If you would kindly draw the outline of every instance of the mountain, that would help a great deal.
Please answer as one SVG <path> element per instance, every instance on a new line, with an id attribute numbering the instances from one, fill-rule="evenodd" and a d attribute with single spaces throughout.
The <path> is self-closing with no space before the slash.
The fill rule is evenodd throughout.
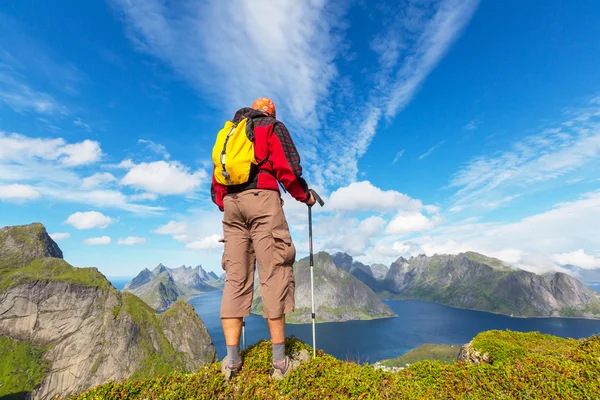
<path id="1" fill-rule="evenodd" d="M 563 273 L 555 273 L 540 275 L 511 267 L 499 260 L 476 253 L 469 252 L 456 255 L 436 255 L 429 257 L 422 255 L 407 260 L 401 257 L 392 264 L 383 284 L 384 288 L 396 298 L 411 298 L 435 302 L 457 307 L 525 317 L 538 316 L 560 316 L 594 318 L 600 318 L 600 295 L 587 288 L 575 278 Z"/>
<path id="2" fill-rule="evenodd" d="M 173 269 L 167 267 L 161 263 L 151 271 L 147 269 L 142 270 L 138 275 L 125 285 L 123 291 L 128 291 L 133 293 L 139 297 L 157 311 L 163 311 L 178 300 L 185 300 L 192 296 L 212 291 L 219 290 L 223 285 L 218 278 L 214 279 L 215 274 L 206 272 L 200 264 L 194 268 L 183 266 Z"/>
<path id="3" fill-rule="evenodd" d="M 176 371 L 191 372 L 216 359 L 216 352 L 205 326 L 191 305 L 179 301 L 160 316 L 133 294 L 118 292 L 96 268 L 75 268 L 62 259 L 62 253 L 41 224 L 0 228 L 0 351 L 2 362 L 0 381 L 0 397 L 11 395 L 15 398 L 30 396 L 34 399 L 47 399 L 77 393 L 110 380 L 120 381 L 125 378 L 140 379 Z"/>
<path id="4" fill-rule="evenodd" d="M 329 254 L 322 252 L 315 255 L 314 260 L 315 304 L 317 322 L 339 322 L 351 320 L 360 320 L 392 317 L 396 315 L 387 305 L 380 301 L 371 289 L 345 270 L 337 267 Z M 309 258 L 304 258 L 294 264 L 294 270 L 296 286 L 295 300 L 296 312 L 286 315 L 286 323 L 306 323 L 311 321 L 311 299 Z M 262 314 L 262 297 L 260 293 L 260 288 L 256 285 L 252 312 Z"/>
<path id="5" fill-rule="evenodd" d="M 382 289 L 379 281 L 374 276 L 370 267 L 356 261 L 349 255 L 345 253 L 339 253 L 339 252 L 330 257 L 337 267 L 351 274 L 370 288 L 375 291 L 378 291 Z"/>
<path id="6" fill-rule="evenodd" d="M 370 267 L 373 277 L 379 281 L 384 280 L 390 268 L 383 264 L 372 264 Z"/>
<path id="7" fill-rule="evenodd" d="M 585 283 L 600 283 L 600 268 L 594 269 L 586 269 L 582 268 L 572 265 L 563 265 L 563 267 L 571 272 L 574 277 L 580 280 Z"/>

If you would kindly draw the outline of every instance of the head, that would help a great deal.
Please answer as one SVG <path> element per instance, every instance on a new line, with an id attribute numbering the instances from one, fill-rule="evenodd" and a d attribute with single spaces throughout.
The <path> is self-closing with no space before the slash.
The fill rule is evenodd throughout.
<path id="1" fill-rule="evenodd" d="M 261 111 L 274 118 L 276 118 L 276 111 L 274 103 L 270 99 L 262 97 L 254 101 L 251 107 L 253 109 Z"/>

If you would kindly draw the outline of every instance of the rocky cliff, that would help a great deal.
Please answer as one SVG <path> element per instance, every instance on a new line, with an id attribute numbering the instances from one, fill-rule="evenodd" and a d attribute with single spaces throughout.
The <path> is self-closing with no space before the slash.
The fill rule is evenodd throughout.
<path id="1" fill-rule="evenodd" d="M 383 264 L 372 264 L 370 267 L 372 273 L 376 280 L 384 280 L 389 270 L 389 267 Z"/>
<path id="2" fill-rule="evenodd" d="M 146 268 L 139 273 L 132 281 L 125 285 L 123 291 L 128 291 L 133 293 L 139 297 L 157 311 L 164 311 L 172 304 L 178 300 L 186 300 L 195 295 L 217 290 L 223 287 L 223 283 L 219 279 L 213 272 L 208 273 L 199 265 L 195 268 L 183 266 L 173 269 L 166 267 L 161 263 L 151 271 Z"/>
<path id="3" fill-rule="evenodd" d="M 375 291 L 381 290 L 381 284 L 374 275 L 370 267 L 357 261 L 354 261 L 352 257 L 345 253 L 337 253 L 331 256 L 332 260 L 337 267 L 351 274 L 370 288 Z"/>
<path id="4" fill-rule="evenodd" d="M 337 267 L 329 254 L 322 252 L 315 255 L 314 260 L 315 305 L 317 322 L 339 322 L 351 320 L 386 318 L 395 316 L 394 312 L 384 303 L 380 301 L 372 290 L 352 275 Z M 296 289 L 295 299 L 296 311 L 287 315 L 286 321 L 290 323 L 307 323 L 311 321 L 311 303 L 309 258 L 305 258 L 297 262 L 294 266 Z M 262 313 L 262 298 L 260 294 L 260 290 L 256 287 L 253 308 L 253 313 Z"/>
<path id="5" fill-rule="evenodd" d="M 453 306 L 517 316 L 561 316 L 593 318 L 600 318 L 600 296 L 588 289 L 576 279 L 563 273 L 556 273 L 541 275 L 511 267 L 499 260 L 487 257 L 477 253 L 470 252 L 456 255 L 438 255 L 427 257 L 423 255 L 406 260 L 402 257 L 392 264 L 384 282 L 384 288 L 398 298 L 412 298 L 436 302 Z"/>
<path id="6" fill-rule="evenodd" d="M 184 303 L 178 303 L 162 315 L 158 315 L 147 305 L 133 294 L 119 292 L 94 268 L 74 268 L 62 259 L 62 253 L 40 223 L 26 226 L 0 228 L 0 335 L 9 339 L 6 343 L 28 343 L 40 352 L 41 358 L 48 366 L 39 385 L 34 388 L 3 388 L 3 393 L 23 393 L 32 390 L 31 395 L 33 399 L 47 399 L 79 392 L 110 380 L 118 381 L 124 378 L 142 378 L 173 371 L 192 371 L 204 364 L 215 361 L 216 353 L 206 328 L 191 306 Z"/>

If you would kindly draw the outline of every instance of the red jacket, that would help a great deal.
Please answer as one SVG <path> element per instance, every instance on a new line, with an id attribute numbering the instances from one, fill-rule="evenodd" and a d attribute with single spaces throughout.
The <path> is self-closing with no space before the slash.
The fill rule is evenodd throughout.
<path id="1" fill-rule="evenodd" d="M 278 181 L 297 201 L 306 202 L 311 198 L 308 187 L 302 176 L 302 168 L 300 164 L 300 157 L 288 131 L 283 123 L 266 115 L 260 111 L 249 108 L 242 108 L 236 112 L 233 122 L 237 123 L 244 118 L 251 118 L 253 123 L 255 157 L 258 162 L 267 159 L 260 167 L 259 171 L 245 184 L 228 187 L 217 183 L 213 175 L 211 190 L 211 196 L 214 203 L 223 211 L 223 197 L 228 194 L 254 189 L 265 189 L 279 191 Z"/>

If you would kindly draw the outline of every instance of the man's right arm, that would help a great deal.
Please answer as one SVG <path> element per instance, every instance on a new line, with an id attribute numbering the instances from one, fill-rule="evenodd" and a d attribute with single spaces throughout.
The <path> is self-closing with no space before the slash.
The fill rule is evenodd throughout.
<path id="1" fill-rule="evenodd" d="M 302 177 L 302 168 L 300 165 L 300 157 L 289 132 L 283 123 L 277 121 L 274 126 L 273 134 L 269 141 L 269 159 L 273 167 L 276 178 L 295 199 L 301 202 L 306 203 L 311 202 L 312 197 L 306 182 Z"/>

